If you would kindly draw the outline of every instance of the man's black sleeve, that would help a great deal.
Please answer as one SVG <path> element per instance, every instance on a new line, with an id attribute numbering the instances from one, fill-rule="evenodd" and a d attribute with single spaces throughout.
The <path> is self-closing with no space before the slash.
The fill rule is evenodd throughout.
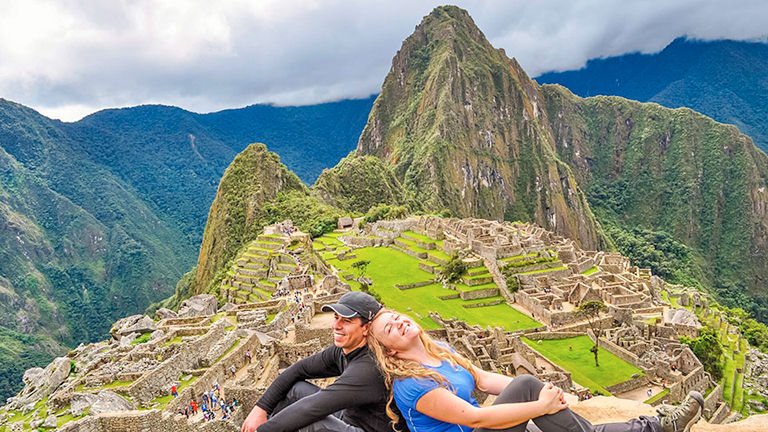
<path id="1" fill-rule="evenodd" d="M 256 404 L 270 414 L 281 400 L 284 399 L 288 392 L 295 383 L 302 380 L 318 378 L 326 378 L 340 375 L 341 371 L 335 357 L 337 348 L 332 346 L 321 352 L 300 360 L 288 368 L 276 378 Z"/>
<path id="2" fill-rule="evenodd" d="M 381 401 L 382 392 L 372 391 L 371 383 L 382 380 L 375 369 L 363 362 L 353 362 L 335 382 L 314 394 L 303 398 L 283 409 L 258 428 L 258 432 L 279 432 L 294 431 L 317 421 L 340 410 L 357 406 L 373 404 Z"/>

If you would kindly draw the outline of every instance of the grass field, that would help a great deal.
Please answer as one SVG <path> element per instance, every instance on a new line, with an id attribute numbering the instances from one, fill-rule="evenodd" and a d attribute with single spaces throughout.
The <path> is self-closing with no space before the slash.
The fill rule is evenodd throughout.
<path id="1" fill-rule="evenodd" d="M 571 373 L 574 381 L 582 386 L 589 388 L 593 393 L 598 390 L 602 393 L 607 393 L 605 388 L 631 379 L 633 374 L 638 373 L 642 375 L 642 371 L 604 349 L 600 347 L 598 352 L 600 367 L 595 367 L 594 355 L 589 350 L 594 344 L 588 336 L 579 336 L 573 338 L 550 340 L 542 340 L 541 344 L 535 341 L 523 337 L 523 341 L 546 357 Z M 573 351 L 569 350 L 569 346 L 573 346 Z"/>
<path id="2" fill-rule="evenodd" d="M 513 330 L 540 327 L 540 323 L 503 303 L 498 305 L 473 308 L 464 308 L 461 304 L 467 304 L 460 299 L 441 300 L 439 296 L 451 295 L 458 292 L 447 289 L 436 283 L 417 288 L 402 290 L 395 288 L 394 284 L 410 284 L 434 279 L 434 275 L 418 268 L 419 260 L 406 254 L 390 248 L 362 248 L 354 250 L 358 258 L 342 261 L 331 259 L 327 263 L 334 266 L 343 274 L 347 273 L 358 274 L 350 265 L 359 260 L 371 260 L 365 275 L 374 281 L 371 289 L 381 297 L 386 306 L 410 315 L 426 329 L 438 328 L 437 324 L 427 316 L 430 311 L 434 311 L 446 318 L 457 317 L 471 324 L 500 326 L 508 330 Z M 360 287 L 355 281 L 349 281 L 355 289 Z"/>

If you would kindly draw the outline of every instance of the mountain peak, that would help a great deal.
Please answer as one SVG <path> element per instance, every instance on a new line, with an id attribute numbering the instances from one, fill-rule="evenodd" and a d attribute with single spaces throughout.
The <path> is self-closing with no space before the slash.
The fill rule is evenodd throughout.
<path id="1" fill-rule="evenodd" d="M 491 45 L 466 11 L 454 6 L 443 6 L 435 9 L 422 20 L 395 56 L 381 93 L 375 102 L 358 144 L 356 156 L 375 156 L 389 165 L 400 184 L 427 210 L 449 209 L 454 215 L 509 220 L 533 220 L 563 235 L 578 239 L 586 247 L 595 248 L 604 244 L 593 217 L 586 207 L 584 198 L 567 168 L 552 157 L 554 145 L 540 101 L 539 89 L 516 62 Z M 542 201 L 539 195 L 544 189 L 548 198 Z M 551 175 L 564 180 L 550 181 Z"/>

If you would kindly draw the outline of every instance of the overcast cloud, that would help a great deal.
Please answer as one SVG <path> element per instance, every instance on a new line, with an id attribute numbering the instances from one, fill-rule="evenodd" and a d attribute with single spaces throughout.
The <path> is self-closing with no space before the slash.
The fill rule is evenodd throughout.
<path id="1" fill-rule="evenodd" d="M 28 105 L 53 118 L 75 120 L 98 109 L 152 103 L 176 105 L 199 113 L 260 103 L 307 104 L 367 96 L 378 92 L 400 43 L 432 8 L 441 3 L 429 1 L 241 0 L 0 0 L 0 97 Z M 546 71 L 579 68 L 589 59 L 637 51 L 657 52 L 678 36 L 706 39 L 764 39 L 768 30 L 768 2 L 764 1 L 667 1 L 555 0 L 485 1 L 457 1 L 458 5 L 468 10 L 490 41 L 517 59 L 532 77 Z"/>

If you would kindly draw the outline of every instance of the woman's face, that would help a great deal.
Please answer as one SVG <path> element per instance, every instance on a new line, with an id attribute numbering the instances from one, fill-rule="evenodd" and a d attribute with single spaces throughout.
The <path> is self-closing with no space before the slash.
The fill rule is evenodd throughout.
<path id="1" fill-rule="evenodd" d="M 422 329 L 407 316 L 394 313 L 387 312 L 379 316 L 372 322 L 371 331 L 374 337 L 386 348 L 391 352 L 395 352 L 404 350 L 416 343 L 420 342 L 419 335 Z"/>

